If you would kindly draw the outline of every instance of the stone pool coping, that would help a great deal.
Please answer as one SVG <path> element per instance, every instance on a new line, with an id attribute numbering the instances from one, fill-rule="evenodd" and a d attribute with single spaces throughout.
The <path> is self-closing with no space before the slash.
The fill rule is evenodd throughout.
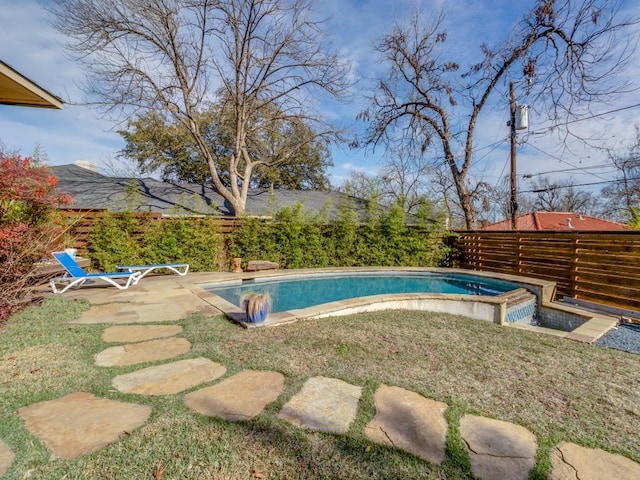
<path id="1" fill-rule="evenodd" d="M 219 276 L 209 282 L 203 280 L 191 285 L 192 290 L 205 301 L 245 328 L 257 328 L 280 325 L 299 321 L 383 310 L 398 309 L 417 310 L 450 313 L 512 326 L 518 328 L 588 343 L 593 342 L 619 323 L 617 318 L 594 314 L 579 308 L 554 301 L 556 286 L 554 282 L 527 277 L 472 270 L 444 268 L 390 267 L 350 267 L 346 268 L 331 268 L 284 270 L 274 270 L 254 272 L 231 273 Z M 270 314 L 267 320 L 258 324 L 247 322 L 243 309 L 206 290 L 203 286 L 222 285 L 250 280 L 266 280 L 282 277 L 296 278 L 311 275 L 327 275 L 345 273 L 373 273 L 377 272 L 399 272 L 465 274 L 512 282 L 521 285 L 537 296 L 539 307 L 564 312 L 584 319 L 584 323 L 572 331 L 564 331 L 538 326 L 505 322 L 507 303 L 522 293 L 522 288 L 496 296 L 486 296 L 451 294 L 386 294 L 350 299 L 294 310 Z"/>

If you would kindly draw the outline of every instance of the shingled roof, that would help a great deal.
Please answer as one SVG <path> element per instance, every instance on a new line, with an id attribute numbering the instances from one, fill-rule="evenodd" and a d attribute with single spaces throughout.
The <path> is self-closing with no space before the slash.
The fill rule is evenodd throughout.
<path id="1" fill-rule="evenodd" d="M 210 186 L 179 182 L 173 183 L 164 182 L 151 178 L 110 177 L 77 165 L 49 166 L 52 172 L 58 179 L 58 190 L 67 193 L 73 198 L 72 208 L 85 209 L 108 209 L 114 211 L 160 212 L 164 215 L 191 215 L 214 214 L 225 216 L 232 216 L 232 210 L 227 201 Z M 284 207 L 302 203 L 306 211 L 318 212 L 327 207 L 327 214 L 331 217 L 335 215 L 340 203 L 348 199 L 360 214 L 364 215 L 366 208 L 366 201 L 342 193 L 329 191 L 278 190 L 260 189 L 251 189 L 247 197 L 246 214 L 253 216 L 267 216 Z"/>
<path id="2" fill-rule="evenodd" d="M 623 224 L 587 215 L 568 212 L 533 212 L 517 217 L 517 230 L 533 231 L 614 231 L 627 230 L 629 227 Z M 511 230 L 511 223 L 509 219 L 488 225 L 480 229 L 498 231 Z"/>

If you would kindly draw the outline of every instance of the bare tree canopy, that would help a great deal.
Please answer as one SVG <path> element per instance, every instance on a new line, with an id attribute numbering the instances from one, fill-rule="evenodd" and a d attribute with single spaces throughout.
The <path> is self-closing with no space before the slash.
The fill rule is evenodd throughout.
<path id="1" fill-rule="evenodd" d="M 250 145 L 271 129 L 274 141 L 282 124 L 300 121 L 313 126 L 314 141 L 335 139 L 338 132 L 315 113 L 314 99 L 321 95 L 340 97 L 347 88 L 345 67 L 335 54 L 328 53 L 320 24 L 310 18 L 311 0 L 56 0 L 51 9 L 54 27 L 69 38 L 67 49 L 87 70 L 86 90 L 92 103 L 121 118 L 152 113 L 164 117 L 166 123 L 178 123 L 188 131 L 207 166 L 215 188 L 230 204 L 237 215 L 243 214 L 252 174 L 256 168 L 272 166 L 297 154 L 305 139 L 280 150 L 277 157 L 252 156 Z M 231 115 L 232 131 L 224 178 L 220 163 L 203 136 L 200 119 L 211 103 L 222 104 L 221 112 Z"/>
<path id="2" fill-rule="evenodd" d="M 424 151 L 432 152 L 435 162 L 444 163 L 450 173 L 468 228 L 475 228 L 482 184 L 475 184 L 470 174 L 473 166 L 475 133 L 480 114 L 489 105 L 492 98 L 505 93 L 507 82 L 521 82 L 527 85 L 529 95 L 536 107 L 554 119 L 575 117 L 595 102 L 605 100 L 629 87 L 624 84 L 616 84 L 616 75 L 627 62 L 636 42 L 616 42 L 619 33 L 636 34 L 629 28 L 638 25 L 638 19 L 619 19 L 619 6 L 609 0 L 537 0 L 534 6 L 516 26 L 509 38 L 493 46 L 480 45 L 481 61 L 464 70 L 457 59 L 449 58 L 443 15 L 427 21 L 417 12 L 407 25 L 396 24 L 391 33 L 384 35 L 375 47 L 388 68 L 369 100 L 369 106 L 358 115 L 368 123 L 367 133 L 356 144 L 388 146 L 398 142 L 414 144 Z"/>
<path id="3" fill-rule="evenodd" d="M 433 191 L 431 182 L 432 166 L 424 162 L 421 154 L 406 146 L 399 146 L 397 150 L 390 151 L 379 171 L 377 176 L 371 176 L 359 170 L 353 170 L 341 189 L 359 198 L 368 199 L 373 199 L 383 205 L 401 207 L 405 213 L 415 214 L 427 205 L 432 208 L 434 202 L 432 201 Z"/>
<path id="4" fill-rule="evenodd" d="M 598 198 L 586 190 L 580 189 L 574 180 L 570 179 L 559 181 L 553 181 L 548 177 L 542 177 L 532 183 L 532 197 L 533 211 L 556 212 L 572 212 L 593 215 L 597 213 L 598 207 Z"/>
<path id="5" fill-rule="evenodd" d="M 609 151 L 609 159 L 616 171 L 616 180 L 603 189 L 601 193 L 609 215 L 616 220 L 628 222 L 636 228 L 640 228 L 640 127 L 636 125 L 634 139 L 621 152 Z"/>

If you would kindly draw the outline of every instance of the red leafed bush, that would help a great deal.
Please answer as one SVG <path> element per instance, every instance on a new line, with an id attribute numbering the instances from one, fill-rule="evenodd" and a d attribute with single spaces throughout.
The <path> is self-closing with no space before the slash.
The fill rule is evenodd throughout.
<path id="1" fill-rule="evenodd" d="M 55 208 L 70 203 L 70 196 L 56 192 L 57 179 L 48 170 L 46 166 L 40 165 L 28 157 L 23 158 L 16 154 L 8 155 L 0 151 L 0 324 L 29 298 L 29 290 L 34 281 L 35 264 L 48 253 L 50 246 L 59 239 L 63 232 L 60 226 L 52 220 Z"/>

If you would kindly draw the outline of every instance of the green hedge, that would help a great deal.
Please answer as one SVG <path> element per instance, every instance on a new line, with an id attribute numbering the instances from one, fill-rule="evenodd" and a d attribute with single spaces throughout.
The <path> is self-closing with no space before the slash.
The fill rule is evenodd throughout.
<path id="1" fill-rule="evenodd" d="M 302 203 L 279 211 L 272 220 L 244 217 L 239 226 L 225 240 L 211 218 L 179 217 L 160 221 L 131 213 L 110 213 L 93 226 L 88 237 L 88 254 L 94 268 L 104 271 L 113 271 L 118 264 L 146 264 L 176 262 L 188 262 L 193 271 L 209 271 L 230 270 L 230 258 L 241 257 L 244 265 L 251 260 L 269 260 L 278 263 L 284 269 L 361 266 L 441 266 L 447 260 L 450 248 L 443 243 L 444 232 L 439 223 L 427 222 L 407 227 L 405 215 L 401 208 L 391 208 L 383 212 L 371 211 L 365 219 L 358 219 L 353 208 L 349 204 L 340 205 L 336 219 L 327 220 L 325 212 L 312 215 L 304 213 Z"/>
<path id="2" fill-rule="evenodd" d="M 223 239 L 211 218 L 200 218 L 178 217 L 161 221 L 127 212 L 129 213 L 109 213 L 93 226 L 88 236 L 88 255 L 94 268 L 104 271 L 114 271 L 118 264 L 140 265 L 162 263 L 189 263 L 191 271 L 214 271 L 226 269 L 227 265 Z"/>
<path id="3" fill-rule="evenodd" d="M 287 269 L 304 268 L 358 266 L 442 266 L 448 257 L 449 249 L 443 242 L 444 231 L 439 223 L 427 222 L 411 226 L 407 225 L 405 215 L 401 208 L 392 208 L 383 212 L 371 212 L 362 224 L 348 205 L 340 206 L 337 218 L 327 221 L 323 215 L 304 215 L 301 205 L 280 210 L 272 221 L 249 218 L 245 219 L 229 238 L 229 256 L 242 258 L 244 264 L 251 260 L 270 260 Z"/>

